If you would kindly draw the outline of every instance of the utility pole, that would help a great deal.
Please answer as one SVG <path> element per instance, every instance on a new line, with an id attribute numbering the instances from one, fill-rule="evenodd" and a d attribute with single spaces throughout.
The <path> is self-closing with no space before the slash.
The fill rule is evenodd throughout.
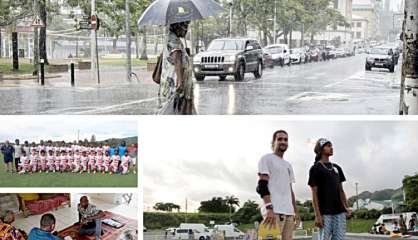
<path id="1" fill-rule="evenodd" d="M 96 82 L 97 81 L 99 85 L 100 83 L 99 73 L 98 66 L 98 60 L 97 41 L 97 27 L 96 27 L 92 27 L 91 32 L 91 44 L 90 42 L 91 50 L 91 80 Z M 96 16 L 96 0 L 91 0 L 91 18 L 93 21 L 93 17 Z M 97 17 L 95 17 L 96 21 L 97 21 Z M 96 26 L 97 26 L 97 22 L 96 22 Z"/>
<path id="2" fill-rule="evenodd" d="M 125 0 L 125 9 L 126 33 L 126 38 L 127 56 L 127 78 L 129 82 L 131 79 L 132 66 L 131 53 L 131 38 L 130 19 L 130 15 L 129 0 Z"/>
<path id="3" fill-rule="evenodd" d="M 34 74 L 38 75 L 37 76 L 37 81 L 39 84 L 39 29 L 38 31 L 39 27 L 35 25 L 34 30 L 34 37 L 33 39 L 34 43 L 34 47 L 33 49 L 34 53 L 33 55 L 34 59 L 33 64 L 34 62 L 34 70 L 35 68 Z M 35 16 L 39 16 L 39 5 L 38 1 L 40 0 L 34 0 L 34 6 Z"/>
<path id="4" fill-rule="evenodd" d="M 407 115 L 418 115 L 418 0 L 405 0 L 405 10 L 404 23 L 402 37 L 404 47 L 403 48 L 402 80 L 401 81 L 401 105 L 400 114 Z"/>
<path id="5" fill-rule="evenodd" d="M 359 201 L 358 190 L 358 184 L 360 183 L 357 182 L 355 183 L 356 187 L 356 210 L 359 210 L 358 199 Z"/>
<path id="6" fill-rule="evenodd" d="M 277 28 L 276 24 L 277 20 L 277 0 L 275 0 L 274 3 L 274 10 L 273 25 L 273 36 L 274 38 L 273 43 L 276 44 L 277 33 L 277 29 L 275 28 Z"/>

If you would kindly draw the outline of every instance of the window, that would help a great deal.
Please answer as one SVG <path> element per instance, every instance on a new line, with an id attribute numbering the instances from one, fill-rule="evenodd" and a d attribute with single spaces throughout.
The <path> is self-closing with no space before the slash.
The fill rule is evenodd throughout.
<path id="1" fill-rule="evenodd" d="M 356 38 L 359 39 L 360 39 L 362 35 L 361 32 L 356 32 Z"/>
<path id="2" fill-rule="evenodd" d="M 358 28 L 361 28 L 362 27 L 362 23 L 360 22 L 358 22 L 357 25 Z"/>

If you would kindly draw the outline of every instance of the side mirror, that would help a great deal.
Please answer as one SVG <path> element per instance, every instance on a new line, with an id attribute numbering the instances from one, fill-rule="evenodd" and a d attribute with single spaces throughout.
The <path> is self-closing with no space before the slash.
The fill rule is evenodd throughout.
<path id="1" fill-rule="evenodd" d="M 247 46 L 245 50 L 246 51 L 250 51 L 254 50 L 254 47 L 250 45 L 251 46 Z"/>

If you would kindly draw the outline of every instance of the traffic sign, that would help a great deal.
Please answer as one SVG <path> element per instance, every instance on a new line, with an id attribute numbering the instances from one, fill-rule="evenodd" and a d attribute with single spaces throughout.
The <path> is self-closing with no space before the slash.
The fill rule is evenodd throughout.
<path id="1" fill-rule="evenodd" d="M 44 27 L 44 24 L 42 20 L 39 16 L 35 16 L 35 18 L 34 18 L 31 26 L 34 27 Z"/>

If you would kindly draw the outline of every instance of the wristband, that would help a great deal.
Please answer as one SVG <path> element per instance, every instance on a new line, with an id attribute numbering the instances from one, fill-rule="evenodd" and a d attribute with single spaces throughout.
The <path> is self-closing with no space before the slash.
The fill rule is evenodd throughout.
<path id="1" fill-rule="evenodd" d="M 265 205 L 265 208 L 268 210 L 273 210 L 273 204 L 271 203 L 269 203 Z"/>

